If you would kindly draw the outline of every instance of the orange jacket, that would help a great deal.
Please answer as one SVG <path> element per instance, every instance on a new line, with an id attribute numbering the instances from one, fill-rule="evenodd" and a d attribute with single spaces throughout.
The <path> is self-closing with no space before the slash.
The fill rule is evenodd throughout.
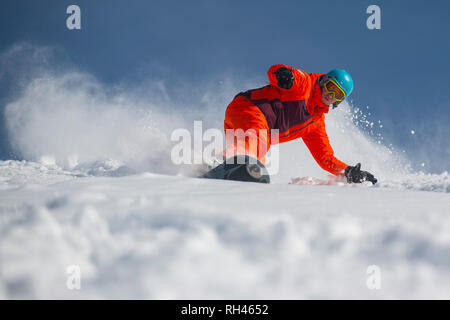
<path id="1" fill-rule="evenodd" d="M 289 141 L 298 138 L 302 138 L 316 161 L 324 170 L 336 175 L 342 175 L 342 172 L 348 165 L 334 157 L 334 152 L 330 144 L 325 128 L 325 113 L 328 113 L 329 107 L 321 102 L 321 90 L 317 79 L 324 74 L 316 73 L 307 74 L 305 71 L 280 64 L 272 66 L 268 71 L 268 76 L 271 84 L 261 88 L 239 93 L 237 97 L 246 97 L 249 101 L 249 105 L 255 105 L 260 109 L 266 118 L 272 137 L 275 133 L 274 129 L 278 129 L 278 137 L 280 143 Z M 291 69 L 295 78 L 293 85 L 290 89 L 284 89 L 277 86 L 277 80 L 274 72 L 281 67 L 286 67 Z"/>

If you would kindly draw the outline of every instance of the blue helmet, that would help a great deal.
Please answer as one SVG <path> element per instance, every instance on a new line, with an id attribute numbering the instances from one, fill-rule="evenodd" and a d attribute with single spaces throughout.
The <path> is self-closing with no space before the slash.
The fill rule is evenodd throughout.
<path id="1" fill-rule="evenodd" d="M 349 73 L 342 69 L 334 69 L 327 73 L 327 76 L 333 79 L 341 88 L 344 91 L 347 97 L 352 92 L 354 85 L 354 84 L 353 80 Z"/>

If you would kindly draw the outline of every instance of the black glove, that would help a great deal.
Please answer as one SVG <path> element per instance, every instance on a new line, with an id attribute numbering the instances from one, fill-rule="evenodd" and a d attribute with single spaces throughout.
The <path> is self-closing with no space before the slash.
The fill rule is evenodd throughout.
<path id="1" fill-rule="evenodd" d="M 279 67 L 274 73 L 278 82 L 277 84 L 280 88 L 285 89 L 289 89 L 292 87 L 295 78 L 292 73 L 292 70 L 285 67 Z"/>
<path id="2" fill-rule="evenodd" d="M 347 179 L 348 184 L 349 183 L 360 183 L 366 181 L 371 181 L 373 185 L 377 183 L 377 179 L 370 173 L 366 171 L 360 171 L 361 165 L 359 162 L 356 166 L 349 166 L 345 169 L 345 173 L 344 174 Z"/>

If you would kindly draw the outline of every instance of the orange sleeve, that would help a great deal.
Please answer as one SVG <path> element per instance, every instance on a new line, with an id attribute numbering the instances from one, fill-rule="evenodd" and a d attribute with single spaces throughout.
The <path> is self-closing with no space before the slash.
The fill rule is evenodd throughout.
<path id="1" fill-rule="evenodd" d="M 330 144 L 325 128 L 324 116 L 323 114 L 316 124 L 316 126 L 313 124 L 311 129 L 302 137 L 306 145 L 314 158 L 321 168 L 335 175 L 343 175 L 343 171 L 348 165 L 334 157 L 334 152 Z"/>
<path id="2" fill-rule="evenodd" d="M 277 64 L 270 67 L 267 73 L 271 85 L 275 86 L 281 90 L 287 92 L 294 92 L 298 95 L 303 95 L 307 91 L 308 91 L 310 86 L 309 81 L 309 75 L 305 71 L 281 64 Z M 278 81 L 274 73 L 277 70 L 282 67 L 285 67 L 292 70 L 295 79 L 293 85 L 290 89 L 284 89 L 277 86 Z"/>

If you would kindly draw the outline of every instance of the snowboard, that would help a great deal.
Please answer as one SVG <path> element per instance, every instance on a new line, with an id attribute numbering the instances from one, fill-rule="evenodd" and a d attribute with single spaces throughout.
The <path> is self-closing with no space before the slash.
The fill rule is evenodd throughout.
<path id="1" fill-rule="evenodd" d="M 215 179 L 249 182 L 266 183 L 270 183 L 270 176 L 266 168 L 260 161 L 248 156 L 235 156 L 235 157 L 227 159 L 222 163 L 204 174 L 200 176 L 200 178 Z"/>

